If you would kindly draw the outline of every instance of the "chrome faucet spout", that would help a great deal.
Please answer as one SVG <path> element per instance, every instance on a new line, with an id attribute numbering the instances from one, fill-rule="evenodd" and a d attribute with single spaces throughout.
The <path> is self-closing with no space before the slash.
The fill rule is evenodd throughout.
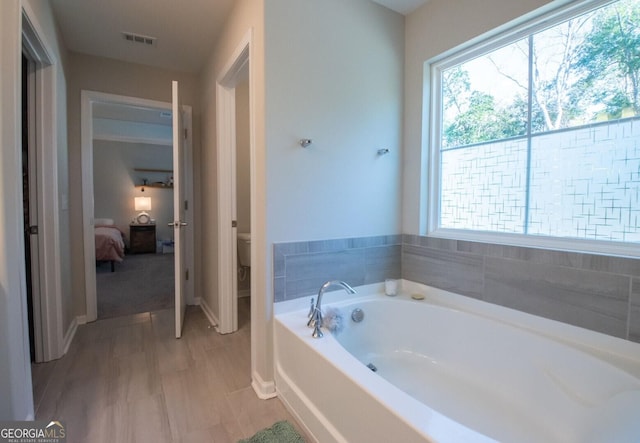
<path id="1" fill-rule="evenodd" d="M 311 327 L 314 329 L 311 337 L 320 338 L 323 336 L 321 329 L 323 321 L 321 308 L 322 298 L 325 291 L 329 288 L 335 286 L 341 287 L 350 294 L 354 294 L 357 292 L 349 285 L 345 281 L 334 280 L 324 282 L 319 291 L 315 307 L 312 310 L 307 326 Z"/>

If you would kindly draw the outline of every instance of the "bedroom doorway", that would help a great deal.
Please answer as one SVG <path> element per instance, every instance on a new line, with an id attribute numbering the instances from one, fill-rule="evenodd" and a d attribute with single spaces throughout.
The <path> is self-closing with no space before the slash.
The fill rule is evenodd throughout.
<path id="1" fill-rule="evenodd" d="M 93 146 L 94 224 L 95 230 L 97 319 L 103 319 L 173 308 L 174 300 L 174 272 L 173 229 L 166 225 L 173 220 L 173 184 L 172 119 L 170 110 L 138 107 L 109 103 L 98 103 L 94 105 L 93 120 L 94 131 Z"/>
<path id="2" fill-rule="evenodd" d="M 167 231 L 171 231 L 166 222 L 173 219 L 173 207 L 162 204 L 162 200 L 172 200 L 172 165 L 161 163 L 171 151 L 171 103 L 82 90 L 82 154 L 84 246 L 85 254 L 85 284 L 87 307 L 87 322 L 98 319 L 97 275 L 111 277 L 128 267 L 131 286 L 126 290 L 136 295 L 159 288 L 170 288 L 173 297 L 173 282 L 167 278 L 174 276 L 171 238 Z M 139 152 L 127 160 L 119 179 L 119 186 L 124 194 L 112 197 L 106 192 L 106 200 L 114 200 L 110 204 L 122 206 L 117 223 L 109 214 L 116 211 L 107 209 L 109 205 L 102 206 L 102 212 L 98 214 L 97 193 L 102 192 L 96 178 L 106 170 L 111 173 L 105 164 L 113 150 L 114 142 L 122 150 L 130 149 L 134 144 Z M 109 263 L 96 267 L 95 227 L 99 222 L 114 226 L 126 235 L 128 252 L 135 252 L 126 256 L 122 264 L 116 263 L 112 274 Z M 146 121 L 136 129 L 131 124 L 128 131 L 113 129 L 115 117 L 121 119 L 130 113 L 138 114 L 144 110 L 155 113 L 155 118 L 165 118 L 169 124 L 164 134 L 154 135 L 149 131 L 151 122 Z M 188 136 L 185 167 L 186 175 L 185 192 L 187 201 L 192 199 L 191 109 L 185 105 L 183 114 Z M 136 210 L 137 196 L 150 198 L 151 209 L 145 211 L 156 221 L 135 218 L 145 209 Z M 186 236 L 187 268 L 193 268 L 193 234 L 189 229 Z M 187 302 L 193 303 L 193 279 L 186 281 Z M 118 288 L 125 283 L 114 283 L 116 292 L 123 294 Z M 192 211 L 187 211 L 187 223 L 192 217 Z"/>

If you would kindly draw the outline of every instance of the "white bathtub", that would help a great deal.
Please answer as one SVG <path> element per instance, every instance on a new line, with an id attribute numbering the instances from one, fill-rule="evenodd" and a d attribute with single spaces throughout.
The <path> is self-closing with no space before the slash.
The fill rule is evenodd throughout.
<path id="1" fill-rule="evenodd" d="M 401 294 L 393 298 L 378 294 L 379 284 L 358 288 L 359 296 L 348 296 L 343 292 L 326 293 L 323 307 L 338 308 L 344 317 L 344 330 L 336 335 L 326 333 L 323 339 L 313 339 L 306 325 L 309 298 L 276 304 L 275 340 L 276 350 L 276 386 L 280 397 L 318 442 L 488 442 L 640 442 L 640 344 L 634 343 L 409 282 L 403 281 Z M 366 316 L 360 324 L 350 319 L 353 308 L 361 308 Z M 410 293 L 427 295 L 424 301 L 411 300 Z M 367 367 L 370 362 L 378 369 L 376 373 Z"/>

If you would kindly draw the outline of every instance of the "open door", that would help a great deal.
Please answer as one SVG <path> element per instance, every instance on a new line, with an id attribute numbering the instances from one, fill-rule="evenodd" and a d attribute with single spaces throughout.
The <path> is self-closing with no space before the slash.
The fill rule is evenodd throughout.
<path id="1" fill-rule="evenodd" d="M 174 222 L 169 224 L 174 227 L 175 281 L 175 327 L 176 339 L 181 337 L 186 307 L 185 292 L 185 281 L 188 277 L 185 262 L 185 227 L 187 226 L 185 214 L 186 209 L 184 164 L 186 134 L 183 126 L 182 107 L 179 97 L 178 81 L 172 81 L 173 147 L 174 207 Z"/>

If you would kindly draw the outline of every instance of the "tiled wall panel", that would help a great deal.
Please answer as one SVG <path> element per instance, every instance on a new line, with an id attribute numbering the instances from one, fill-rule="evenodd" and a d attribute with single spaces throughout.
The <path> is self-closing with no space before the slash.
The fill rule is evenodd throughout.
<path id="1" fill-rule="evenodd" d="M 353 286 L 381 282 L 386 278 L 404 278 L 526 312 L 616 336 L 640 342 L 640 259 L 606 256 L 435 238 L 413 235 L 393 235 L 275 244 L 274 249 L 274 298 L 276 302 L 316 294 L 320 286 L 329 279 L 344 280 Z"/>
<path id="2" fill-rule="evenodd" d="M 482 256 L 473 254 L 454 252 L 409 245 L 405 245 L 403 249 L 403 255 L 402 272 L 403 278 L 476 298 L 482 298 L 483 278 L 483 265 Z"/>
<path id="3" fill-rule="evenodd" d="M 342 280 L 353 286 L 382 282 L 386 278 L 401 278 L 401 248 L 402 236 L 397 235 L 357 238 L 338 239 L 290 243 L 274 244 L 274 298 L 275 302 L 293 299 L 317 293 L 321 285 L 328 280 Z"/>
<path id="4" fill-rule="evenodd" d="M 640 259 L 615 257 L 473 242 L 429 238 L 406 234 L 404 238 L 402 257 L 402 277 L 411 280 L 481 299 L 489 302 L 616 336 L 640 342 Z"/>
<path id="5" fill-rule="evenodd" d="M 617 275 L 525 261 L 487 257 L 485 261 L 485 301 L 605 333 L 626 339 L 627 316 L 629 293 L 629 277 Z"/>
<path id="6" fill-rule="evenodd" d="M 634 278 L 632 282 L 631 298 L 630 303 L 629 328 L 629 339 L 640 343 L 640 278 Z"/>

